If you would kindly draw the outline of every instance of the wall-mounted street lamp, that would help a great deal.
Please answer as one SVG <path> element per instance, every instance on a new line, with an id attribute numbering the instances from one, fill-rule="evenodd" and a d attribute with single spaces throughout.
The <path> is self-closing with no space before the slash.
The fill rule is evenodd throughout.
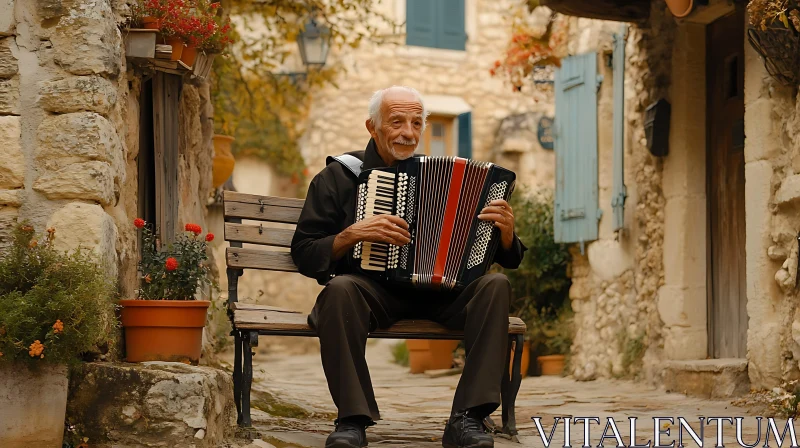
<path id="1" fill-rule="evenodd" d="M 314 19 L 312 17 L 305 23 L 304 30 L 299 33 L 297 40 L 299 50 L 302 62 L 306 69 L 306 72 L 297 72 L 277 73 L 276 76 L 288 76 L 293 84 L 300 80 L 306 79 L 308 70 L 313 68 L 320 69 L 325 65 L 330 48 L 331 33 L 329 27 L 322 25 L 318 25 Z"/>

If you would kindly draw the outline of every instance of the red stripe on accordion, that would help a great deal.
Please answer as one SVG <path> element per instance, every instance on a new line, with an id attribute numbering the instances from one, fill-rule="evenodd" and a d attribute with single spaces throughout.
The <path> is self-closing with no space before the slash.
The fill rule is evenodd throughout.
<path id="1" fill-rule="evenodd" d="M 458 207 L 462 184 L 466 167 L 466 159 L 456 158 L 454 162 L 447 200 L 441 235 L 432 278 L 432 284 L 437 286 L 441 285 L 444 271 L 446 266 L 447 256 L 454 228 L 456 214 Z"/>

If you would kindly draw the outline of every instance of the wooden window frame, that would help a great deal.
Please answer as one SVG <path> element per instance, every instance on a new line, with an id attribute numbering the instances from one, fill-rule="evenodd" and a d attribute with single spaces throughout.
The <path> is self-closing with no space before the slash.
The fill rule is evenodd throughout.
<path id="1" fill-rule="evenodd" d="M 421 137 L 419 152 L 427 156 L 431 156 L 430 143 L 433 139 L 433 129 L 435 124 L 440 124 L 444 127 L 445 157 L 453 157 L 458 155 L 458 151 L 455 134 L 457 130 L 455 124 L 455 117 L 450 116 L 430 115 L 427 120 L 426 128 Z"/>

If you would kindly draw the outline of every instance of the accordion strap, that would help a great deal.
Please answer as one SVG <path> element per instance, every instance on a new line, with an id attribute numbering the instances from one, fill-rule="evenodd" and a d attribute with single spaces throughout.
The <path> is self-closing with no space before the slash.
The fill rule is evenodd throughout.
<path id="1" fill-rule="evenodd" d="M 328 163 L 334 160 L 340 163 L 357 177 L 360 175 L 363 161 L 354 156 L 349 154 L 344 154 L 342 155 L 329 157 Z"/>

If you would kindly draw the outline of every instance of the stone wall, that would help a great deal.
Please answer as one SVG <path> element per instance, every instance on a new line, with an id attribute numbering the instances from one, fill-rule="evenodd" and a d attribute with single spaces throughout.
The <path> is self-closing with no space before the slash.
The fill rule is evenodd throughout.
<path id="1" fill-rule="evenodd" d="M 137 216 L 139 112 L 138 95 L 142 75 L 126 64 L 119 25 L 124 22 L 127 6 L 119 0 L 6 0 L 0 20 L 0 205 L 0 245 L 6 243 L 9 229 L 19 220 L 29 220 L 40 233 L 50 226 L 56 229 L 56 248 L 67 250 L 81 246 L 92 250 L 109 275 L 120 280 L 119 288 L 123 297 L 132 297 L 136 287 L 137 239 L 131 222 Z M 180 195 L 180 223 L 191 221 L 205 225 L 205 203 L 210 188 L 212 148 L 211 144 L 212 124 L 208 85 L 186 83 L 184 87 L 180 111 L 181 127 L 179 177 Z"/>
<path id="2" fill-rule="evenodd" d="M 797 295 L 798 236 L 797 206 L 800 201 L 800 112 L 795 90 L 781 86 L 767 74 L 762 61 L 752 49 L 747 46 L 745 65 L 745 146 L 747 265 L 747 310 L 749 318 L 748 341 L 748 371 L 752 385 L 759 388 L 774 388 L 784 382 L 800 378 L 798 363 L 800 356 L 800 313 L 797 306 Z"/>
<path id="3" fill-rule="evenodd" d="M 597 67 L 604 78 L 598 96 L 598 119 L 599 205 L 603 212 L 599 225 L 599 239 L 587 245 L 585 255 L 573 246 L 572 285 L 570 295 L 575 316 L 576 333 L 571 353 L 570 370 L 578 380 L 588 380 L 600 377 L 635 376 L 645 365 L 651 365 L 659 359 L 662 346 L 661 323 L 656 304 L 658 288 L 663 284 L 664 197 L 661 188 L 662 163 L 647 151 L 643 124 L 645 107 L 660 97 L 668 97 L 674 21 L 662 3 L 656 2 L 648 23 L 638 27 L 631 25 L 626 47 L 625 92 L 626 104 L 624 173 L 628 190 L 623 232 L 612 232 L 611 198 L 613 178 L 613 138 L 611 132 L 613 120 L 613 72 L 604 62 L 611 49 L 613 33 L 619 32 L 619 24 L 571 18 L 570 54 L 596 50 L 602 55 Z"/>
<path id="4" fill-rule="evenodd" d="M 468 37 L 465 51 L 458 51 L 406 46 L 403 26 L 396 30 L 387 30 L 381 36 L 390 43 L 379 44 L 366 42 L 357 49 L 345 49 L 331 54 L 328 63 L 342 67 L 345 71 L 336 81 L 336 85 L 314 93 L 309 117 L 301 146 L 303 155 L 312 174 L 323 168 L 326 156 L 364 148 L 369 138 L 365 125 L 368 101 L 374 91 L 393 85 L 407 85 L 418 89 L 428 100 L 428 107 L 434 113 L 445 113 L 442 97 L 463 101 L 472 111 L 473 158 L 492 161 L 501 148 L 496 139 L 501 120 L 511 115 L 533 112 L 552 114 L 552 92 L 526 90 L 522 93 L 516 91 L 502 79 L 491 77 L 489 71 L 494 61 L 502 57 L 510 37 L 510 18 L 521 2 L 509 0 L 466 0 L 466 25 Z M 401 24 L 405 21 L 405 1 L 394 0 L 375 7 Z M 517 173 L 522 183 L 535 183 L 531 172 Z"/>

